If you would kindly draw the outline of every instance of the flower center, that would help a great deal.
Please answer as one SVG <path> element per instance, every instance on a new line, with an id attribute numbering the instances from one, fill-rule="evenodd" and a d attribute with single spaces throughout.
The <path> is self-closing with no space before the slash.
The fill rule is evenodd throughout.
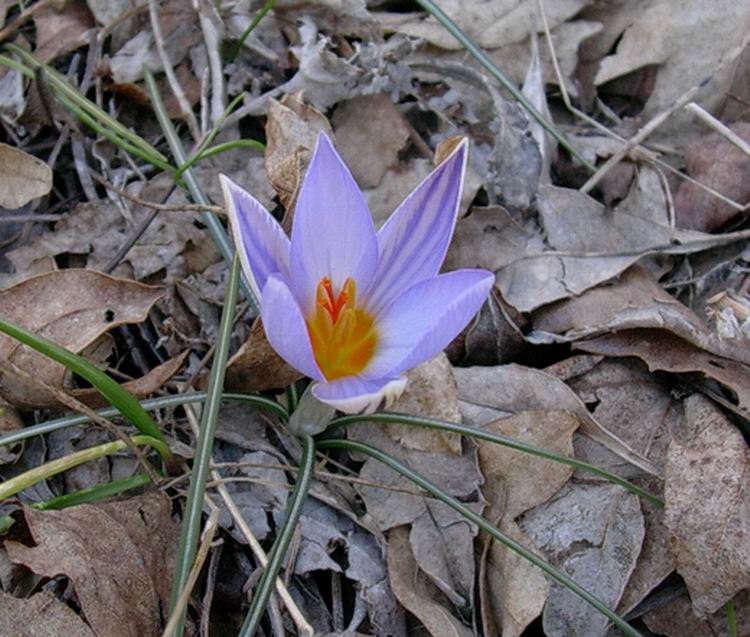
<path id="1" fill-rule="evenodd" d="M 359 374 L 367 365 L 373 357 L 378 339 L 373 325 L 375 319 L 362 309 L 356 307 L 356 284 L 352 278 L 347 278 L 338 294 L 335 293 L 331 281 L 328 277 L 323 277 L 317 287 L 315 308 L 306 321 L 314 355 L 320 369 L 327 381 L 347 376 Z"/>

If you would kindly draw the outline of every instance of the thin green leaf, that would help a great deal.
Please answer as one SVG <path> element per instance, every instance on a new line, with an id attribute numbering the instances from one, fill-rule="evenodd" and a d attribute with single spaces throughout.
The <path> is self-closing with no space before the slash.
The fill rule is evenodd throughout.
<path id="1" fill-rule="evenodd" d="M 478 526 L 484 531 L 522 557 L 541 569 L 559 583 L 588 603 L 614 623 L 627 637 L 641 637 L 640 633 L 598 599 L 566 575 L 497 529 L 482 517 L 404 464 L 384 452 L 363 443 L 341 439 L 329 439 L 316 442 L 319 449 L 342 449 L 364 454 L 381 462 L 407 478 Z"/>
<path id="2" fill-rule="evenodd" d="M 646 499 L 656 506 L 663 508 L 664 504 L 660 498 L 640 487 L 620 477 L 605 470 L 585 462 L 531 445 L 513 438 L 489 432 L 476 428 L 456 423 L 417 416 L 384 412 L 380 412 L 369 415 L 363 415 L 343 416 L 335 419 L 330 424 L 329 431 L 333 431 L 337 427 L 347 426 L 353 424 L 371 422 L 398 423 L 451 432 L 483 440 L 573 467 L 599 476 L 637 495 Z"/>
<path id="3" fill-rule="evenodd" d="M 121 440 L 116 440 L 72 453 L 29 470 L 0 483 L 0 500 L 10 497 L 39 482 L 86 462 L 118 452 L 127 447 L 126 443 Z M 162 458 L 170 457 L 170 451 L 164 442 L 148 436 L 139 435 L 131 438 L 134 445 L 148 445 L 158 451 Z"/>
<path id="4" fill-rule="evenodd" d="M 242 626 L 238 637 L 253 637 L 263 616 L 270 595 L 274 587 L 276 579 L 295 531 L 300 514 L 310 486 L 313 473 L 316 444 L 313 438 L 308 435 L 302 435 L 303 450 L 296 483 L 292 494 L 287 506 L 283 523 L 280 531 L 274 542 L 268 562 L 261 578 L 253 594 L 252 602 Z"/>
<path id="5" fill-rule="evenodd" d="M 181 141 L 165 109 L 152 73 L 148 68 L 144 67 L 143 71 L 147 90 L 158 121 L 166 138 L 179 170 L 187 161 L 187 157 Z M 202 213 L 202 217 L 217 248 L 227 263 L 232 263 L 235 251 L 229 241 L 226 231 L 221 223 L 213 213 L 206 211 Z M 209 205 L 209 201 L 198 184 L 191 170 L 187 169 L 182 172 L 192 199 L 199 205 Z M 258 303 L 243 274 L 240 285 L 244 295 L 255 315 L 259 314 L 259 307 Z"/>
<path id="6" fill-rule="evenodd" d="M 264 144 L 255 140 L 241 139 L 221 143 L 206 149 L 197 156 L 194 161 L 199 161 L 219 154 L 223 152 L 240 148 L 251 148 L 256 150 L 265 151 L 265 144 Z"/>
<path id="7" fill-rule="evenodd" d="M 200 538 L 202 514 L 207 480 L 210 468 L 215 431 L 221 402 L 221 398 L 237 296 L 240 267 L 238 257 L 232 263 L 210 377 L 205 406 L 202 416 L 200 430 L 196 443 L 196 447 L 187 499 L 183 516 L 178 553 L 173 576 L 170 603 L 170 614 L 174 612 L 175 606 L 188 579 Z M 176 634 L 182 635 L 184 623 L 184 608 L 177 624 Z"/>
<path id="8" fill-rule="evenodd" d="M 242 34 L 236 44 L 227 58 L 227 62 L 230 63 L 234 61 L 238 55 L 245 41 L 267 13 L 275 6 L 277 0 L 266 0 L 264 5 L 256 14 L 251 22 Z"/>
<path id="9" fill-rule="evenodd" d="M 143 434 L 164 442 L 164 438 L 150 415 L 143 409 L 138 401 L 114 380 L 84 358 L 62 347 L 51 341 L 7 320 L 0 318 L 0 331 L 32 348 L 44 355 L 60 363 L 89 382 L 112 405 Z"/>

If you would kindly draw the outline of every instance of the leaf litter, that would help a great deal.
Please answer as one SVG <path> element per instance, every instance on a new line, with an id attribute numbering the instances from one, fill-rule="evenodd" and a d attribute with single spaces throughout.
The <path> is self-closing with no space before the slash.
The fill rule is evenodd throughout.
<path id="1" fill-rule="evenodd" d="M 722 130 L 695 116 L 699 105 L 746 143 L 750 97 L 746 7 L 733 3 L 541 1 L 438 2 L 599 170 L 589 185 L 585 167 L 560 149 L 434 18 L 403 2 L 278 2 L 231 59 L 228 54 L 263 3 L 243 2 L 215 9 L 172 0 L 158 8 L 159 32 L 137 2 L 76 2 L 0 3 L 0 40 L 26 48 L 69 78 L 125 127 L 167 153 L 143 84 L 143 65 L 153 70 L 184 144 L 193 148 L 234 97 L 245 94 L 215 141 L 258 138 L 267 150 L 232 149 L 196 163 L 192 173 L 213 204 L 220 204 L 219 172 L 251 191 L 290 229 L 296 197 L 318 130 L 332 134 L 370 204 L 376 227 L 430 171 L 446 139 L 465 134 L 472 144 L 459 220 L 444 268 L 482 267 L 496 272 L 496 289 L 478 317 L 441 356 L 411 371 L 409 389 L 393 408 L 504 434 L 606 468 L 663 497 L 663 510 L 587 473 L 483 442 L 403 425 L 353 424 L 346 434 L 403 460 L 654 635 L 729 635 L 724 605 L 732 598 L 741 635 L 750 617 L 745 499 L 749 403 L 748 153 Z M 64 114 L 44 85 L 3 64 L 0 68 L 0 314 L 89 358 L 140 397 L 204 387 L 224 296 L 226 268 L 206 232 L 204 219 L 170 178 Z M 316 476 L 288 565 L 286 582 L 318 634 L 410 635 L 604 636 L 607 620 L 447 508 L 373 460 L 343 455 Z M 161 635 L 177 523 L 165 497 L 149 492 L 57 512 L 7 505 L 17 521 L 3 544 L 14 578 L 0 577 L 0 627 L 26 626 L 26 634 Z M 267 548 L 280 525 L 300 448 L 276 418 L 239 404 L 224 406 L 213 457 L 222 480 L 250 529 Z M 188 634 L 234 634 L 245 610 L 245 587 L 258 576 L 245 531 L 211 489 L 219 514 L 221 545 L 211 549 L 218 566 L 197 587 L 207 606 L 191 615 Z M 226 388 L 284 400 L 281 389 L 301 378 L 272 351 L 259 320 L 246 311 L 234 327 Z M 99 429 L 84 428 L 1 449 L 3 478 L 109 439 Z M 60 411 L 58 401 L 4 369 L 0 378 L 0 432 L 15 431 Z M 139 468 L 128 456 L 118 455 L 70 470 L 22 492 L 22 504 L 130 476 Z M 44 358 L 0 336 L 0 356 L 54 388 L 98 406 L 95 391 Z M 183 410 L 170 408 L 157 415 L 175 450 L 190 459 L 194 441 Z M 176 81 L 195 116 L 195 127 L 174 96 Z M 179 498 L 181 482 L 163 488 Z"/>

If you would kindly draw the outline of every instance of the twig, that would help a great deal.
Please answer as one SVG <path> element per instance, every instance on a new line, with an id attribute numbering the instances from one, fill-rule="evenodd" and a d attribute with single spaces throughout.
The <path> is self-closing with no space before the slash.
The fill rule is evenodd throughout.
<path id="1" fill-rule="evenodd" d="M 216 124 L 221 118 L 226 107 L 222 59 L 219 52 L 220 38 L 217 25 L 219 18 L 212 4 L 204 0 L 193 0 L 193 5 L 198 13 L 201 29 L 203 33 L 209 64 L 211 80 L 211 115 L 210 120 L 211 124 Z M 213 17 L 208 13 L 213 11 Z"/>
<path id="2" fill-rule="evenodd" d="M 211 512 L 204 528 L 203 538 L 196 554 L 194 562 L 184 587 L 175 605 L 169 620 L 162 634 L 162 637 L 172 637 L 180 621 L 188 602 L 191 593 L 195 585 L 210 548 L 218 525 L 219 513 L 219 508 L 214 508 Z"/>
<path id="3" fill-rule="evenodd" d="M 176 98 L 182 114 L 185 119 L 192 136 L 197 141 L 200 137 L 200 129 L 196 118 L 175 73 L 169 56 L 164 46 L 164 41 L 159 20 L 157 2 L 156 0 L 149 0 L 149 11 L 151 24 L 157 51 L 163 66 L 165 74 L 171 89 Z"/>
<path id="4" fill-rule="evenodd" d="M 673 102 L 671 106 L 654 117 L 637 131 L 625 144 L 618 152 L 613 155 L 600 167 L 597 170 L 579 190 L 584 193 L 587 193 L 596 186 L 603 177 L 628 154 L 628 152 L 637 146 L 647 138 L 653 131 L 664 123 L 668 117 L 678 110 L 684 107 L 700 89 L 701 85 L 696 85 L 689 89 Z"/>
<path id="5" fill-rule="evenodd" d="M 200 627 L 200 633 L 201 637 L 209 637 L 210 619 L 210 614 L 214 593 L 220 560 L 223 551 L 224 543 L 217 543 L 216 549 L 212 552 L 207 571 L 205 590 L 202 602 L 202 609 Z"/>
<path id="6" fill-rule="evenodd" d="M 696 103 L 690 102 L 685 107 L 685 109 L 696 115 L 710 127 L 732 143 L 744 153 L 750 156 L 750 146 L 747 142 L 725 125 L 706 111 Z"/>
<path id="7" fill-rule="evenodd" d="M 268 556 L 253 533 L 225 485 L 222 477 L 216 469 L 212 467 L 211 474 L 212 481 L 216 482 L 216 488 L 235 523 L 247 541 L 254 556 L 261 566 L 265 568 L 268 562 Z M 311 637 L 314 633 L 313 628 L 306 620 L 280 578 L 276 578 L 275 586 L 279 597 L 284 604 L 302 637 Z M 193 432 L 197 435 L 199 424 L 194 408 L 186 404 L 185 410 Z"/>
<path id="8" fill-rule="evenodd" d="M 145 200 L 124 190 L 116 186 L 107 180 L 100 174 L 92 171 L 92 178 L 107 189 L 132 202 L 143 207 L 150 208 L 158 211 L 171 212 L 202 212 L 207 210 L 216 214 L 226 214 L 225 210 L 222 206 L 204 205 L 199 205 L 190 203 L 180 204 L 166 204 Z"/>

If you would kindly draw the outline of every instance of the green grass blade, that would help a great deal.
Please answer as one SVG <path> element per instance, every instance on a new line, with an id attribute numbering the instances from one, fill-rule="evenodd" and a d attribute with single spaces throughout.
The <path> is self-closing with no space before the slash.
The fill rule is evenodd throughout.
<path id="1" fill-rule="evenodd" d="M 151 482 L 150 477 L 144 473 L 125 479 L 112 481 L 99 485 L 39 502 L 32 503 L 30 507 L 39 510 L 58 510 L 81 504 L 97 502 L 112 496 L 118 495 L 132 489 L 141 487 Z M 0 535 L 6 532 L 15 522 L 11 515 L 0 516 Z"/>
<path id="2" fill-rule="evenodd" d="M 541 569 L 553 579 L 584 600 L 609 619 L 628 637 L 642 637 L 639 632 L 632 627 L 597 598 L 566 575 L 497 529 L 482 517 L 404 464 L 379 450 L 363 443 L 340 439 L 319 440 L 317 444 L 319 449 L 343 449 L 364 454 L 381 462 L 410 480 L 433 496 L 446 504 L 511 550 Z"/>
<path id="3" fill-rule="evenodd" d="M 288 505 L 280 532 L 274 542 L 268 562 L 260 580 L 253 594 L 252 602 L 242 626 L 238 637 L 253 637 L 258 627 L 263 615 L 280 569 L 295 531 L 301 510 L 309 490 L 313 474 L 316 443 L 310 435 L 302 435 L 303 451 L 296 483 Z"/>
<path id="4" fill-rule="evenodd" d="M 144 67 L 144 76 L 148 93 L 157 118 L 179 169 L 187 162 L 187 157 L 181 141 L 165 109 L 153 76 L 149 69 Z M 215 215 L 207 211 L 202 213 L 202 217 L 217 248 L 227 263 L 233 263 L 234 251 L 224 227 Z M 208 205 L 209 201 L 201 189 L 191 170 L 183 170 L 183 177 L 192 198 L 198 205 Z M 244 276 L 242 276 L 240 285 L 244 295 L 256 316 L 259 312 L 259 305 Z"/>
<path id="5" fill-rule="evenodd" d="M 256 140 L 242 139 L 224 142 L 205 149 L 190 162 L 196 162 L 219 154 L 223 152 L 240 148 L 251 148 L 255 150 L 265 151 L 265 144 Z M 180 168 L 183 170 L 184 166 Z"/>
<path id="6" fill-rule="evenodd" d="M 221 398 L 237 296 L 240 267 L 238 257 L 232 263 L 215 351 L 214 359 L 210 375 L 206 401 L 202 416 L 200 432 L 196 441 L 196 447 L 191 476 L 183 517 L 177 559 L 173 576 L 170 603 L 170 615 L 174 610 L 175 606 L 188 579 L 200 538 L 202 514 L 207 478 L 209 473 L 216 425 L 221 404 Z M 184 608 L 175 634 L 182 635 L 184 623 Z"/>
<path id="7" fill-rule="evenodd" d="M 565 138 L 556 128 L 523 94 L 516 86 L 494 63 L 484 52 L 433 0 L 416 0 L 416 2 L 435 18 L 485 69 L 494 78 L 520 103 L 530 116 L 534 118 L 552 137 L 572 155 L 578 159 L 588 170 L 595 173 L 596 167 L 589 163 Z"/>
<path id="8" fill-rule="evenodd" d="M 239 54 L 244 43 L 247 38 L 258 25 L 263 18 L 276 4 L 277 0 L 266 0 L 264 5 L 256 14 L 251 22 L 242 34 L 229 55 L 226 62 L 230 63 L 233 62 Z"/>
<path id="9" fill-rule="evenodd" d="M 114 380 L 84 358 L 60 346 L 53 342 L 7 320 L 0 318 L 0 331 L 28 346 L 63 365 L 89 382 L 112 405 L 131 423 L 143 434 L 164 442 L 164 438 L 150 415 L 143 409 L 138 401 Z"/>
<path id="10" fill-rule="evenodd" d="M 18 443 L 38 435 L 43 435 L 69 427 L 81 425 L 91 422 L 91 418 L 86 415 L 75 415 L 58 418 L 10 432 L 0 437 L 0 447 Z M 290 416 L 284 406 L 270 399 L 260 396 L 228 392 L 230 393 L 223 393 L 221 398 L 222 402 L 244 402 L 274 413 L 285 423 Z M 139 401 L 145 411 L 153 411 L 158 409 L 205 401 L 208 392 L 193 392 L 182 394 L 153 398 Z M 115 408 L 105 408 L 96 411 L 98 415 L 108 418 L 119 415 L 120 411 Z"/>
<path id="11" fill-rule="evenodd" d="M 404 414 L 398 414 L 386 412 L 381 412 L 369 415 L 344 416 L 334 419 L 329 427 L 329 431 L 334 431 L 336 427 L 347 426 L 353 424 L 371 422 L 398 423 L 455 433 L 486 441 L 573 467 L 599 476 L 637 495 L 646 499 L 657 507 L 663 508 L 664 504 L 661 499 L 644 489 L 618 476 L 596 466 L 573 458 L 534 446 L 513 438 L 485 431 L 481 429 L 447 421 Z"/>
<path id="12" fill-rule="evenodd" d="M 72 453 L 29 470 L 0 483 L 0 500 L 10 497 L 39 482 L 86 462 L 121 451 L 127 447 L 126 443 L 121 440 L 116 440 Z M 131 439 L 134 445 L 149 445 L 159 452 L 163 459 L 169 457 L 170 452 L 165 443 L 149 436 L 135 436 Z"/>

